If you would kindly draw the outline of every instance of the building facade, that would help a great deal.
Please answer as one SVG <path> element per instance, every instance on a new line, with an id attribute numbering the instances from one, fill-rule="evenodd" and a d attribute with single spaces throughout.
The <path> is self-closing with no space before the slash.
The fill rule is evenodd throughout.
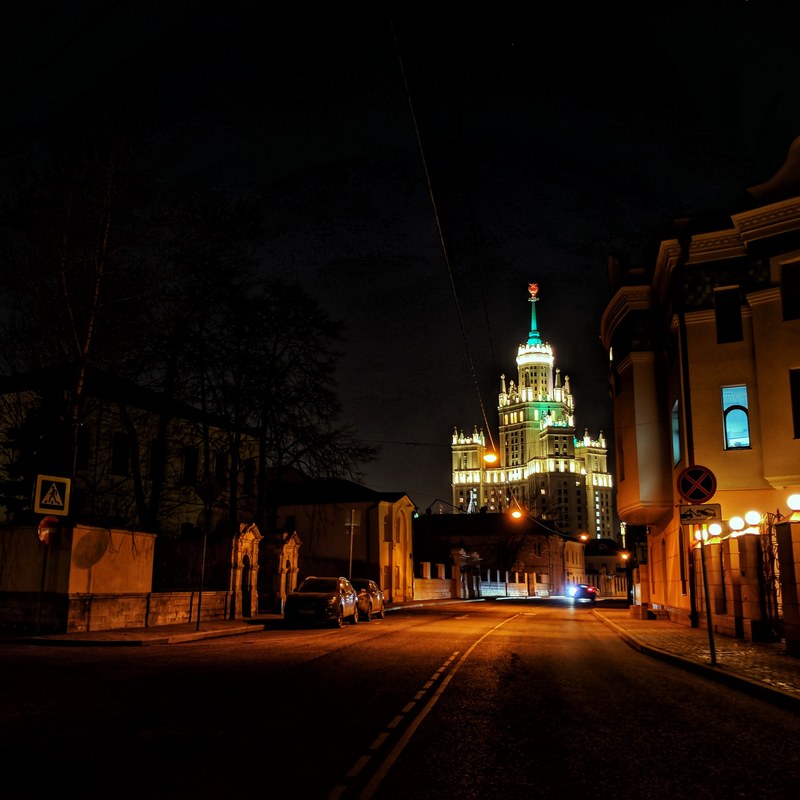
<path id="1" fill-rule="evenodd" d="M 570 535 L 586 532 L 592 538 L 611 538 L 613 534 L 612 478 L 608 470 L 606 441 L 602 433 L 594 440 L 587 431 L 576 437 L 575 399 L 570 390 L 570 380 L 556 367 L 553 347 L 543 340 L 537 327 L 536 306 L 539 301 L 537 284 L 530 284 L 529 289 L 531 308 L 531 328 L 526 342 L 519 346 L 516 358 L 517 377 L 508 381 L 502 374 L 498 404 L 499 444 L 495 451 L 491 439 L 487 445 L 486 432 L 475 427 L 470 435 L 455 429 L 452 439 L 452 506 L 469 513 L 482 511 L 497 512 L 520 508 L 540 519 L 549 521 L 557 530 Z M 496 458 L 494 463 L 487 462 L 487 456 Z"/>
<path id="2" fill-rule="evenodd" d="M 753 205 L 715 222 L 685 221 L 677 225 L 675 238 L 662 241 L 654 264 L 635 268 L 611 259 L 608 266 L 612 295 L 601 322 L 601 337 L 609 355 L 614 418 L 618 516 L 629 527 L 639 527 L 646 537 L 648 564 L 638 570 L 637 599 L 683 624 L 702 625 L 707 613 L 715 630 L 750 639 L 781 639 L 784 604 L 797 602 L 797 588 L 782 584 L 777 556 L 776 525 L 790 518 L 789 498 L 800 491 L 800 197 Z M 741 521 L 750 510 L 747 526 Z"/>
<path id="3" fill-rule="evenodd" d="M 293 590 L 300 581 L 310 575 L 341 575 L 350 578 L 370 578 L 382 588 L 388 603 L 406 602 L 413 599 L 414 558 L 412 517 L 415 507 L 410 498 L 403 492 L 378 492 L 347 480 L 317 479 L 282 484 L 277 492 L 281 499 L 278 509 L 277 526 L 280 531 L 296 532 L 298 543 L 297 571 L 290 577 L 288 589 Z"/>
<path id="4" fill-rule="evenodd" d="M 402 492 L 377 492 L 346 480 L 294 478 L 278 484 L 269 468 L 259 472 L 259 437 L 248 431 L 232 431 L 184 404 L 168 404 L 152 393 L 87 370 L 86 406 L 72 459 L 32 463 L 17 441 L 38 443 L 43 390 L 55 381 L 52 375 L 0 377 L 0 428 L 7 436 L 0 450 L 0 531 L 0 625 L 33 625 L 33 617 L 42 607 L 48 629 L 55 631 L 86 629 L 80 625 L 131 627 L 163 623 L 146 620 L 189 621 L 202 613 L 198 598 L 209 595 L 202 612 L 234 617 L 278 609 L 303 576 L 314 573 L 372 578 L 384 589 L 388 602 L 403 602 L 413 598 L 412 501 Z M 59 533 L 47 547 L 33 533 L 42 514 L 33 504 L 32 480 L 19 471 L 22 465 L 32 472 L 31 478 L 48 477 L 47 485 L 71 487 L 60 513 Z M 129 563 L 115 556 L 122 551 L 115 532 L 133 555 Z M 162 608 L 155 596 L 172 597 L 163 613 L 151 614 L 149 609 Z M 27 428 L 37 435 L 23 439 L 19 432 Z M 51 447 L 59 458 L 69 447 Z M 29 564 L 37 564 L 31 581 Z M 139 574 L 148 570 L 146 585 Z M 29 557 L 35 543 L 35 562 Z"/>

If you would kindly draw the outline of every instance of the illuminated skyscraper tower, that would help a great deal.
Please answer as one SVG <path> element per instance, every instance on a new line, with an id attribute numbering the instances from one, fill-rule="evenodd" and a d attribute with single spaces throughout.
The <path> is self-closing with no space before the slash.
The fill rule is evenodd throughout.
<path id="1" fill-rule="evenodd" d="M 452 438 L 452 481 L 453 505 L 468 512 L 503 512 L 518 508 L 549 522 L 560 532 L 575 535 L 586 531 L 590 537 L 612 538 L 612 479 L 607 468 L 607 447 L 602 433 L 593 441 L 586 430 L 581 439 L 575 436 L 575 406 L 568 375 L 562 379 L 560 369 L 555 367 L 552 345 L 543 341 L 537 326 L 536 307 L 539 301 L 537 284 L 530 284 L 531 326 L 526 343 L 519 346 L 517 356 L 517 380 L 507 380 L 502 374 L 498 406 L 499 422 L 499 442 L 496 463 L 486 462 L 494 448 L 487 444 L 485 432 L 475 427 L 469 436 L 456 429 Z"/>

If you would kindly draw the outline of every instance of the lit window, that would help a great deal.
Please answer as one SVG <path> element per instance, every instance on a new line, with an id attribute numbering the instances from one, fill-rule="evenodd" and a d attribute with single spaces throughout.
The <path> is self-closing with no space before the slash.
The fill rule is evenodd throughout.
<path id="1" fill-rule="evenodd" d="M 722 387 L 722 403 L 724 430 L 724 449 L 750 448 L 749 417 L 746 386 Z"/>

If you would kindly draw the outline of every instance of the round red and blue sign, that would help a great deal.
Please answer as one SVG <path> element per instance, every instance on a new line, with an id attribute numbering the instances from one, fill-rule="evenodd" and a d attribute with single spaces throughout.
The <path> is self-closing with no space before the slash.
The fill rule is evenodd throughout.
<path id="1" fill-rule="evenodd" d="M 709 468 L 702 465 L 693 465 L 682 470 L 677 479 L 677 491 L 684 500 L 690 503 L 704 503 L 711 499 L 715 493 L 717 486 L 716 478 Z"/>

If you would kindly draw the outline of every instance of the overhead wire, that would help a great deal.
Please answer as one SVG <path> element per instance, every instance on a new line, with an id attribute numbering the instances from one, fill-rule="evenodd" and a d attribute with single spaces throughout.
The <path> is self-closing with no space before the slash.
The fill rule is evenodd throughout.
<path id="1" fill-rule="evenodd" d="M 479 383 L 464 324 L 462 311 L 454 279 L 452 267 L 443 233 L 440 215 L 433 190 L 432 183 L 409 86 L 401 52 L 393 21 L 390 19 L 395 48 L 420 156 L 425 177 L 429 197 L 433 211 L 438 237 L 444 260 L 453 296 L 460 329 L 484 425 L 488 435 L 492 451 L 497 452 L 482 397 Z"/>

